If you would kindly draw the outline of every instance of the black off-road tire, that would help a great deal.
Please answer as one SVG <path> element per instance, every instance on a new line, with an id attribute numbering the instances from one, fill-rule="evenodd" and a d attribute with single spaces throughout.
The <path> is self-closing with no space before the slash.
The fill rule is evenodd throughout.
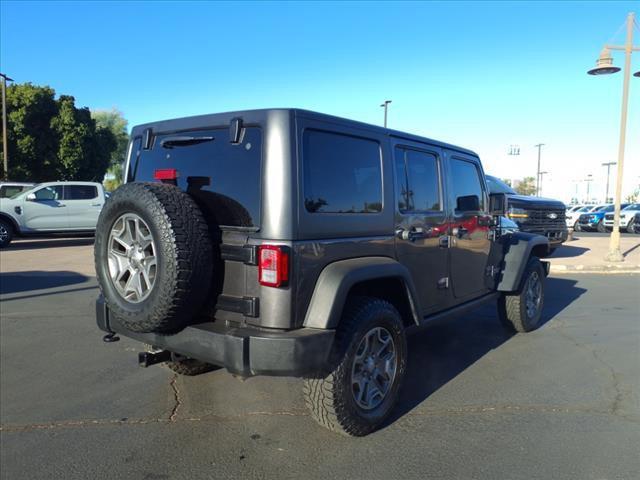
<path id="1" fill-rule="evenodd" d="M 503 294 L 498 301 L 498 312 L 500 320 L 506 328 L 520 333 L 529 332 L 538 328 L 541 318 L 544 305 L 544 282 L 545 274 L 544 269 L 540 261 L 537 257 L 531 257 L 528 262 L 522 278 L 520 289 L 515 294 Z M 536 312 L 533 316 L 527 315 L 526 296 L 526 290 L 529 279 L 534 273 L 538 275 L 541 287 L 540 301 Z"/>
<path id="2" fill-rule="evenodd" d="M 607 228 L 604 224 L 604 221 L 602 220 L 601 219 L 598 223 L 596 228 L 597 232 L 602 233 L 607 233 L 608 229 Z"/>
<path id="3" fill-rule="evenodd" d="M 13 230 L 13 225 L 9 222 L 1 218 L 0 219 L 0 248 L 4 248 L 8 246 L 11 242 L 14 234 Z"/>
<path id="4" fill-rule="evenodd" d="M 380 426 L 388 416 L 396 402 L 406 369 L 407 355 L 407 348 L 402 319 L 395 307 L 387 301 L 369 297 L 355 297 L 348 302 L 335 338 L 330 371 L 312 378 L 305 378 L 303 386 L 303 393 L 306 404 L 313 418 L 321 425 L 333 431 L 349 436 L 363 436 L 372 432 Z M 396 350 L 397 358 L 396 374 L 389 390 L 382 403 L 372 410 L 363 410 L 356 402 L 352 393 L 351 374 L 355 354 L 360 342 L 366 333 L 379 326 L 384 327 L 392 336 Z"/>
<path id="5" fill-rule="evenodd" d="M 174 333 L 193 322 L 204 306 L 211 287 L 213 255 L 208 226 L 198 206 L 190 196 L 173 185 L 154 183 L 136 183 L 125 184 L 116 190 L 105 204 L 99 217 L 95 238 L 95 266 L 100 287 L 111 313 L 120 324 L 132 331 L 141 332 Z M 138 303 L 133 303 L 124 299 L 115 288 L 110 276 L 108 262 L 108 245 L 110 233 L 116 220 L 126 213 L 132 213 L 140 217 L 148 226 L 156 245 L 157 270 L 155 283 L 147 298 Z"/>

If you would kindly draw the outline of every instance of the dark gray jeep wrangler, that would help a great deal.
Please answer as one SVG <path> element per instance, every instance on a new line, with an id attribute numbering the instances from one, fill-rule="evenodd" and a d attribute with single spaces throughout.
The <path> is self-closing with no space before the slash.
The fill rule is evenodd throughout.
<path id="1" fill-rule="evenodd" d="M 365 435 L 379 426 L 394 406 L 407 364 L 406 334 L 443 317 L 472 313 L 483 302 L 498 301 L 500 318 L 519 332 L 534 330 L 540 321 L 547 265 L 538 259 L 549 250 L 547 238 L 522 232 L 502 233 L 499 218 L 506 208 L 504 194 L 489 195 L 479 157 L 471 151 L 418 136 L 312 112 L 292 109 L 272 109 L 207 115 L 135 126 L 126 167 L 126 184 L 117 190 L 103 208 L 96 231 L 95 262 L 102 294 L 97 302 L 97 323 L 111 342 L 123 334 L 150 346 L 139 358 L 143 366 L 164 362 L 176 372 L 191 375 L 222 366 L 237 376 L 272 375 L 304 377 L 304 399 L 316 420 L 329 429 L 351 435 Z"/>

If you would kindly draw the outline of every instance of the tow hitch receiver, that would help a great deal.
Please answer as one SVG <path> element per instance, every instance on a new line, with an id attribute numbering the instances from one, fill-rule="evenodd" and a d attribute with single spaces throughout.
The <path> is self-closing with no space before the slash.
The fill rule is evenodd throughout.
<path id="1" fill-rule="evenodd" d="M 171 360 L 172 356 L 171 351 L 162 350 L 155 352 L 139 352 L 138 357 L 139 365 L 145 368 L 156 364 L 165 362 Z"/>

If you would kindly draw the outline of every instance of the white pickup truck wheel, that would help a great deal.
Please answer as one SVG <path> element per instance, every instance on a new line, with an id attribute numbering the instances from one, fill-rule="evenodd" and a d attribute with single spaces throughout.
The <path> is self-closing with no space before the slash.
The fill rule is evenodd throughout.
<path id="1" fill-rule="evenodd" d="M 13 227 L 10 223 L 3 219 L 0 219 L 0 248 L 6 247 L 11 243 L 13 236 Z"/>

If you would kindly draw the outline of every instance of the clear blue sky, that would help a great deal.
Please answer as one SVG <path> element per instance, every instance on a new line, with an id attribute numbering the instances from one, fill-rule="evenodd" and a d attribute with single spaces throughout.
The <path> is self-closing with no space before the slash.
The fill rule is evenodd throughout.
<path id="1" fill-rule="evenodd" d="M 74 95 L 78 105 L 98 109 L 119 108 L 133 125 L 158 119 L 238 109 L 295 106 L 374 123 L 382 122 L 381 100 L 392 99 L 389 115 L 390 126 L 466 146 L 482 154 L 487 170 L 508 178 L 535 174 L 535 143 L 544 143 L 543 168 L 551 171 L 547 183 L 550 195 L 576 188 L 573 182 L 591 173 L 598 179 L 591 191 L 604 189 L 602 161 L 616 160 L 622 76 L 591 77 L 587 75 L 604 43 L 610 41 L 633 8 L 640 17 L 640 2 L 511 2 L 353 3 L 85 2 L 1 2 L 0 69 L 17 81 L 51 85 L 59 93 Z M 638 183 L 640 148 L 640 80 L 632 77 L 626 190 Z M 521 157 L 507 157 L 509 144 L 520 144 Z M 640 70 L 640 54 L 635 54 L 634 71 Z M 622 67 L 623 56 L 616 54 L 615 63 Z M 624 42 L 623 30 L 612 40 Z M 636 43 L 640 45 L 640 32 L 636 31 Z"/>

